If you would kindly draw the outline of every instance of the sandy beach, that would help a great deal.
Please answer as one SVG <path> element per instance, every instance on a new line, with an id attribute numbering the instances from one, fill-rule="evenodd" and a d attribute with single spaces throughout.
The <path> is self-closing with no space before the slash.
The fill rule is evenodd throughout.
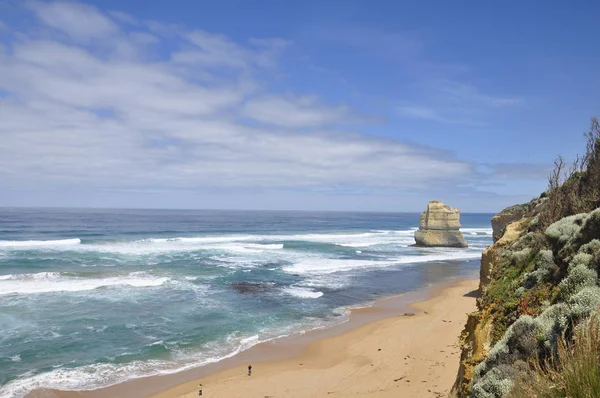
<path id="1" fill-rule="evenodd" d="M 466 320 L 466 314 L 475 309 L 475 293 L 479 281 L 472 279 L 461 279 L 431 288 L 426 299 L 406 306 L 407 297 L 402 296 L 379 301 L 372 307 L 353 310 L 349 322 L 331 330 L 317 331 L 325 337 L 311 336 L 297 337 L 279 342 L 263 344 L 215 365 L 171 375 L 135 380 L 99 390 L 75 392 L 40 390 L 31 393 L 31 397 L 91 398 L 100 397 L 135 397 L 140 396 L 156 398 L 198 397 L 197 385 L 203 383 L 203 397 L 258 397 L 281 398 L 370 396 L 375 397 L 439 397 L 447 395 L 456 376 L 459 360 L 458 338 Z M 247 375 L 247 363 L 253 366 L 252 376 Z M 424 295 L 424 292 L 411 293 Z"/>
<path id="2" fill-rule="evenodd" d="M 254 363 L 252 376 L 247 376 L 246 366 L 238 366 L 173 388 L 152 396 L 156 398 L 193 397 L 198 396 L 196 388 L 199 382 L 203 383 L 205 397 L 292 397 L 296 398 L 313 397 L 347 397 L 351 396 L 390 397 L 439 397 L 447 395 L 455 379 L 459 361 L 458 338 L 466 320 L 466 314 L 476 309 L 473 292 L 478 286 L 477 280 L 463 280 L 442 290 L 435 296 L 411 306 L 415 312 L 414 316 L 400 316 L 375 321 L 341 334 L 316 341 L 310 344 L 305 352 L 294 358 Z"/>

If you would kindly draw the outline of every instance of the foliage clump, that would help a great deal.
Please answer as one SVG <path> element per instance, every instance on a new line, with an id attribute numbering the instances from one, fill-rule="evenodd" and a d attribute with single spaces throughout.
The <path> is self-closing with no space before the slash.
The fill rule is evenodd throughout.
<path id="1" fill-rule="evenodd" d="M 597 397 L 600 393 L 600 325 L 597 314 L 590 319 L 581 323 L 580 327 L 576 330 L 572 338 L 562 337 L 559 342 L 556 356 L 544 361 L 534 361 L 530 367 L 513 378 L 514 382 L 513 388 L 507 394 L 500 394 L 496 396 L 508 396 L 512 398 L 529 398 L 533 397 L 544 398 L 582 398 Z"/>
<path id="2" fill-rule="evenodd" d="M 587 287 L 595 286 L 597 282 L 598 276 L 595 271 L 590 269 L 585 265 L 582 264 L 578 264 L 571 268 L 566 278 L 559 283 L 558 288 L 557 298 L 559 301 L 563 301 L 571 297 L 576 294 L 584 288 Z"/>
<path id="3" fill-rule="evenodd" d="M 590 130 L 587 134 L 586 152 L 568 168 L 562 158 L 558 158 L 549 181 L 548 190 L 528 205 L 529 211 L 521 222 L 525 229 L 519 238 L 507 246 L 497 246 L 489 284 L 478 301 L 482 322 L 489 326 L 489 334 L 492 346 L 487 357 L 474 368 L 474 375 L 470 385 L 470 396 L 475 398 L 530 397 L 585 397 L 600 396 L 600 321 L 595 322 L 596 330 L 588 327 L 590 315 L 600 309 L 600 123 L 594 117 Z M 528 391 L 526 381 L 530 379 L 535 381 Z M 576 389 L 577 383 L 584 385 L 586 389 Z M 577 376 L 576 369 L 586 376 Z"/>

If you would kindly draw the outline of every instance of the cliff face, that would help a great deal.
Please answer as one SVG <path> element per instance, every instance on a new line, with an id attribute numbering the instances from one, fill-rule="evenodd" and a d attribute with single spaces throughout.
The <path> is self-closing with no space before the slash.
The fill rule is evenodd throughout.
<path id="1" fill-rule="evenodd" d="M 501 227 L 503 231 L 498 240 L 482 254 L 480 277 L 480 296 L 477 302 L 478 311 L 470 314 L 461 337 L 462 352 L 459 371 L 450 396 L 482 398 L 496 398 L 509 397 L 515 383 L 531 370 L 534 359 L 548 360 L 556 355 L 559 341 L 600 307 L 600 288 L 599 284 L 600 258 L 600 209 L 562 218 L 547 227 L 540 227 L 540 218 L 546 205 L 546 200 L 538 199 L 528 204 L 521 217 Z M 507 217 L 501 213 L 495 216 L 496 220 L 510 220 L 513 216 Z"/>
<path id="2" fill-rule="evenodd" d="M 470 315 L 461 336 L 462 352 L 459 371 L 451 396 L 479 398 L 597 396 L 600 390 L 600 369 L 597 365 L 600 354 L 600 338 L 593 334 L 582 340 L 582 330 L 600 321 L 600 122 L 593 117 L 590 131 L 586 133 L 587 143 L 585 153 L 570 167 L 559 157 L 549 180 L 548 190 L 539 197 L 526 204 L 512 206 L 491 218 L 495 243 L 482 253 L 477 311 Z M 576 363 L 571 354 L 576 351 L 582 354 Z M 589 348 L 599 343 L 598 354 Z M 597 384 L 589 383 L 590 380 L 599 380 Z M 563 376 L 569 374 L 578 376 L 573 378 Z"/>
<path id="3" fill-rule="evenodd" d="M 513 222 L 521 219 L 527 213 L 532 210 L 532 203 L 525 204 L 515 205 L 505 209 L 501 212 L 492 217 L 491 222 L 492 227 L 493 231 L 493 238 L 494 242 L 498 241 L 505 233 L 505 229 L 509 224 Z"/>
<path id="4" fill-rule="evenodd" d="M 470 384 L 474 375 L 474 367 L 487 357 L 493 342 L 492 333 L 494 319 L 490 316 L 489 311 L 481 305 L 481 301 L 477 299 L 478 310 L 468 315 L 467 323 L 461 335 L 460 340 L 462 350 L 458 374 L 450 396 L 467 397 L 471 389 Z M 486 249 L 482 254 L 480 272 L 479 297 L 485 295 L 494 274 L 494 269 L 499 263 L 503 249 L 521 237 L 524 231 L 522 222 L 517 222 L 523 217 L 524 213 L 518 217 L 510 210 L 504 211 L 491 218 L 497 223 L 494 229 L 494 244 Z"/>
<path id="5" fill-rule="evenodd" d="M 458 247 L 467 247 L 467 243 L 460 231 L 460 210 L 450 207 L 439 201 L 433 201 L 428 203 L 427 209 L 421 213 L 419 230 L 415 231 L 415 240 L 417 246 L 435 246 Z"/>

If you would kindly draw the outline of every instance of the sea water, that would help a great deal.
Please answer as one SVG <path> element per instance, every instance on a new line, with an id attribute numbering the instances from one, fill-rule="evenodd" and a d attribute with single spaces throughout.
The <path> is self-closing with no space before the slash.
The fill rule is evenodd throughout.
<path id="1" fill-rule="evenodd" d="M 481 251 L 491 243 L 490 214 L 463 214 L 461 219 L 469 248 L 464 249 L 412 247 L 414 230 L 418 227 L 418 213 L 290 212 L 153 210 L 46 209 L 0 208 L 0 397 L 20 397 L 35 388 L 92 389 L 144 376 L 174 372 L 227 358 L 260 342 L 345 321 L 350 307 L 364 305 L 379 297 L 416 290 L 433 283 L 478 270 Z"/>

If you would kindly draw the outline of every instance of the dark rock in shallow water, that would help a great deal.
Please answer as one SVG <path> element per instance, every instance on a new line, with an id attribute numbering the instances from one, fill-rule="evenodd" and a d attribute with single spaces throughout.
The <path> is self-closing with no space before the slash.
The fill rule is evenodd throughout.
<path id="1" fill-rule="evenodd" d="M 233 282 L 229 285 L 240 294 L 254 294 L 267 292 L 273 290 L 276 285 L 272 282 Z"/>

